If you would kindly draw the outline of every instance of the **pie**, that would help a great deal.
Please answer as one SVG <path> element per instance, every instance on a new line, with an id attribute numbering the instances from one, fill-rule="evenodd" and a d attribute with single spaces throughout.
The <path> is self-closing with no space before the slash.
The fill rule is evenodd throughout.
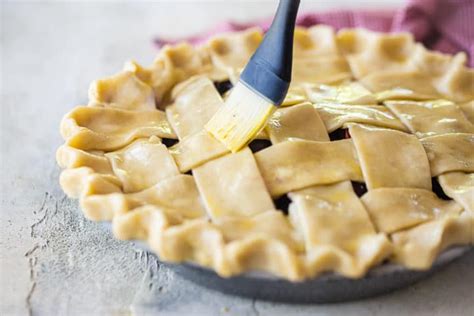
<path id="1" fill-rule="evenodd" d="M 443 250 L 456 245 L 472 245 L 474 238 L 474 71 L 465 66 L 466 56 L 463 52 L 454 56 L 428 51 L 408 33 L 384 34 L 361 29 L 345 29 L 338 32 L 327 26 L 320 25 L 308 28 L 298 28 L 295 33 L 293 78 L 288 97 L 249 146 L 234 154 L 202 128 L 224 102 L 243 67 L 264 36 L 259 29 L 220 35 L 197 47 L 184 43 L 164 47 L 149 69 L 130 61 L 119 74 L 92 82 L 89 89 L 89 104 L 73 108 L 62 120 L 60 130 L 65 142 L 57 151 L 57 161 L 63 169 L 59 182 L 67 195 L 78 199 L 86 217 L 95 221 L 112 221 L 114 235 L 121 240 L 143 240 L 165 262 L 191 262 L 207 267 L 226 277 L 254 270 L 263 271 L 296 282 L 330 271 L 351 278 L 363 277 L 372 267 L 392 261 L 411 269 L 428 269 Z"/>

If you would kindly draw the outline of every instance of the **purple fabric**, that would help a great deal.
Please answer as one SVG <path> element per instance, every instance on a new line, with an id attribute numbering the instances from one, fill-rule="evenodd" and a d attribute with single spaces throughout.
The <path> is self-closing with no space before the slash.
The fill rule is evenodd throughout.
<path id="1" fill-rule="evenodd" d="M 474 0 L 408 0 L 406 6 L 397 10 L 360 10 L 356 11 L 342 10 L 318 13 L 306 13 L 300 14 L 297 20 L 297 24 L 306 27 L 317 24 L 326 24 L 338 29 L 350 27 L 363 27 L 375 31 L 388 32 L 407 31 L 413 33 L 417 41 L 421 42 L 428 48 L 451 54 L 461 51 L 468 53 L 470 67 L 474 66 Z M 186 40 L 194 44 L 200 43 L 216 33 L 243 30 L 253 26 L 259 26 L 267 30 L 271 22 L 271 18 L 249 23 L 226 22 L 218 25 L 206 33 L 187 38 L 175 39 L 156 38 L 154 41 L 157 47 Z"/>

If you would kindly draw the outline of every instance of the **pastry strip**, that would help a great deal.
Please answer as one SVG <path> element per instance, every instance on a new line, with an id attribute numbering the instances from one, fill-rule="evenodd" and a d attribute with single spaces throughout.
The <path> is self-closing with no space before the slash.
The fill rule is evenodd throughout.
<path id="1" fill-rule="evenodd" d="M 442 134 L 451 133 L 474 133 L 474 125 L 469 122 L 460 108 L 451 101 L 441 100 L 420 102 L 410 101 L 386 101 L 385 104 L 404 124 L 414 134 L 420 138 Z"/>
<path id="2" fill-rule="evenodd" d="M 455 171 L 474 172 L 474 134 L 456 133 L 452 134 L 447 134 L 428 137 L 420 140 L 421 141 L 428 157 L 431 169 L 431 174 L 433 177 L 441 174 L 447 172 Z"/>
<path id="3" fill-rule="evenodd" d="M 407 129 L 398 118 L 385 107 L 377 105 L 349 105 L 333 103 L 315 103 L 314 105 L 327 128 L 328 132 L 332 132 L 339 128 L 344 127 L 349 123 L 362 123 L 376 126 L 389 128 L 403 131 L 407 131 Z"/>
<path id="4" fill-rule="evenodd" d="M 356 181 L 362 181 L 362 175 L 355 149 L 351 140 L 344 140 L 332 142 L 321 142 L 298 140 L 294 140 L 277 144 L 256 153 L 255 156 L 260 171 L 271 195 L 275 197 L 299 189 L 314 185 L 323 184 L 328 184 L 350 179 Z"/>
<path id="5" fill-rule="evenodd" d="M 469 212 L 474 216 L 474 173 L 450 172 L 438 176 L 438 179 L 441 186 L 446 195 L 452 198 L 457 202 L 463 206 L 465 210 Z"/>
<path id="6" fill-rule="evenodd" d="M 459 216 L 450 216 L 440 219 L 428 222 L 410 229 L 392 234 L 392 239 L 394 246 L 394 261 L 412 269 L 421 269 L 425 270 L 430 268 L 438 255 L 445 249 L 451 246 L 472 244 L 472 225 L 473 223 L 472 218 L 463 215 Z"/>
<path id="7" fill-rule="evenodd" d="M 458 204 L 452 201 L 447 201 L 439 199 L 433 192 L 424 189 L 408 188 L 379 188 L 367 192 L 361 199 L 370 215 L 377 230 L 382 232 L 391 233 L 429 221 L 449 215 L 457 215 L 462 211 L 462 207 Z"/>
<path id="8" fill-rule="evenodd" d="M 349 127 L 350 134 L 356 147 L 366 185 L 369 190 L 385 187 L 419 188 L 431 190 L 431 183 L 430 166 L 423 147 L 416 137 L 399 131 L 368 127 L 354 124 Z"/>
<path id="9" fill-rule="evenodd" d="M 273 203 L 260 174 L 251 151 L 247 148 L 236 153 L 227 155 L 206 163 L 197 168 L 193 169 L 193 174 L 209 215 L 215 221 L 225 217 L 245 217 L 254 215 L 268 210 L 275 209 Z"/>
<path id="10" fill-rule="evenodd" d="M 290 217 L 304 237 L 311 276 L 326 269 L 335 270 L 345 275 L 353 276 L 360 276 L 371 266 L 378 263 L 390 253 L 391 248 L 388 240 L 385 235 L 376 233 L 363 206 L 353 191 L 350 181 L 346 181 L 335 184 L 313 187 L 290 193 L 290 197 L 293 202 L 290 207 Z M 333 262 L 339 262 L 339 264 L 331 267 L 324 263 L 323 257 L 334 256 Z"/>
<path id="11" fill-rule="evenodd" d="M 174 138 L 176 137 L 165 117 L 165 113 L 157 110 L 149 111 L 128 111 L 111 108 L 78 106 L 66 115 L 61 122 L 60 132 L 63 137 L 69 146 L 84 150 L 98 150 L 109 151 L 117 149 L 128 144 L 137 138 L 155 136 L 166 138 Z"/>
<path id="12" fill-rule="evenodd" d="M 323 122 L 310 102 L 304 103 L 285 108 L 278 109 L 272 116 L 267 123 L 266 129 L 273 144 L 283 142 L 292 139 L 299 139 L 319 141 L 329 141 L 329 137 Z"/>
<path id="13" fill-rule="evenodd" d="M 150 187 L 167 178 L 178 175 L 179 171 L 174 160 L 165 145 L 161 144 L 160 140 L 155 137 L 148 139 L 139 139 L 119 150 L 105 154 L 109 160 L 116 176 L 121 180 L 123 191 L 126 193 L 141 191 Z"/>
<path id="14" fill-rule="evenodd" d="M 190 79 L 173 88 L 173 103 L 166 108 L 166 112 L 168 120 L 179 138 L 179 140 L 196 133 L 199 132 L 215 113 L 219 107 L 223 106 L 223 101 L 213 84 L 209 79 L 203 76 L 198 76 Z"/>
<path id="15" fill-rule="evenodd" d="M 111 220 L 117 214 L 125 213 L 135 208 L 149 204 L 164 208 L 173 210 L 174 215 L 181 218 L 199 218 L 205 216 L 205 210 L 200 196 L 195 183 L 193 177 L 188 175 L 179 175 L 174 177 L 168 178 L 145 190 L 139 192 L 126 194 L 121 193 L 117 193 L 87 196 L 81 199 L 81 207 L 88 218 L 95 220 Z"/>

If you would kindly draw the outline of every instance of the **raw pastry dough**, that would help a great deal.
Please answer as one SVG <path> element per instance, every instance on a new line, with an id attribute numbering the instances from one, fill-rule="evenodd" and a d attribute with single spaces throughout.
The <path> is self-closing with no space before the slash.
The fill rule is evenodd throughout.
<path id="1" fill-rule="evenodd" d="M 207 77 L 203 76 L 194 77 L 182 83 L 174 88 L 172 94 L 173 103 L 166 108 L 167 117 L 171 125 L 178 136 L 181 139 L 199 132 L 215 113 L 219 107 L 223 106 L 223 101 L 213 84 Z"/>
<path id="2" fill-rule="evenodd" d="M 87 150 L 115 150 L 128 144 L 137 138 L 155 136 L 167 138 L 176 138 L 176 137 L 165 117 L 165 113 L 157 110 L 149 111 L 130 111 L 111 108 L 79 106 L 67 114 L 61 122 L 60 132 L 67 145 L 80 149 Z"/>
<path id="3" fill-rule="evenodd" d="M 60 167 L 64 169 L 68 169 L 82 167 L 89 167 L 98 173 L 109 174 L 113 174 L 112 168 L 109 161 L 105 156 L 103 152 L 89 152 L 85 151 L 65 145 L 61 145 L 58 149 L 56 153 L 56 159 Z"/>
<path id="4" fill-rule="evenodd" d="M 226 278 L 257 269 L 294 282 L 333 271 L 351 278 L 362 277 L 371 268 L 388 259 L 413 269 L 428 269 L 442 249 L 457 245 L 471 245 L 474 240 L 474 191 L 473 70 L 465 67 L 465 53 L 452 56 L 428 51 L 408 34 L 384 34 L 358 29 L 335 31 L 327 26 L 318 25 L 310 28 L 297 28 L 295 32 L 293 78 L 287 97 L 257 138 L 255 142 L 234 155 L 204 130 L 203 126 L 232 92 L 215 88 L 235 84 L 242 69 L 263 38 L 262 30 L 256 28 L 217 36 L 199 46 L 182 43 L 163 47 L 150 68 L 129 61 L 120 73 L 94 82 L 90 89 L 88 106 L 78 106 L 63 117 L 60 130 L 65 142 L 57 151 L 56 158 L 61 167 L 60 184 L 67 196 L 78 198 L 85 217 L 97 221 L 112 221 L 114 235 L 121 240 L 142 240 L 165 262 L 192 262 L 212 269 Z M 362 196 L 364 182 L 369 191 Z M 436 194 L 431 191 L 432 180 Z M 290 202 L 288 211 L 284 202 Z"/>
<path id="5" fill-rule="evenodd" d="M 357 82 L 350 82 L 339 85 L 333 86 L 321 84 L 317 85 L 305 85 L 305 90 L 310 101 L 316 104 L 323 103 L 361 104 L 370 105 L 374 105 L 377 103 L 376 96 L 369 91 L 364 86 Z"/>
<path id="6" fill-rule="evenodd" d="M 97 194 L 106 194 L 114 192 L 121 192 L 120 181 L 115 176 L 99 174 L 92 169 L 87 167 L 79 167 L 81 168 L 67 169 L 62 171 L 59 179 L 61 187 L 68 196 L 74 198 L 79 198 L 85 196 Z"/>
<path id="7" fill-rule="evenodd" d="M 396 116 L 391 113 L 386 107 L 377 105 L 349 105 L 333 103 L 318 103 L 314 105 L 320 116 L 323 120 L 329 133 L 339 128 L 344 127 L 349 123 L 360 123 L 389 128 L 404 131 L 408 130 L 406 128 Z"/>
<path id="8" fill-rule="evenodd" d="M 393 234 L 392 238 L 394 246 L 394 261 L 404 265 L 409 268 L 422 270 L 430 268 L 438 254 L 443 250 L 454 245 L 464 245 L 472 243 L 472 219 L 465 216 L 448 216 L 438 220 L 428 222 L 410 229 Z"/>
<path id="9" fill-rule="evenodd" d="M 141 191 L 152 186 L 165 179 L 180 174 L 173 158 L 166 147 L 155 137 L 148 139 L 140 139 L 135 141 L 122 149 L 105 154 L 111 164 L 114 174 L 121 180 L 124 193 Z"/>
<path id="10" fill-rule="evenodd" d="M 114 107 L 129 110 L 142 110 L 147 111 L 155 109 L 155 99 L 153 89 L 148 85 L 143 82 L 132 72 L 128 71 L 124 71 L 116 75 L 107 78 L 94 81 L 89 88 L 89 103 L 92 105 L 102 104 L 106 106 Z"/>
<path id="11" fill-rule="evenodd" d="M 456 134 L 446 134 L 429 137 L 422 139 L 421 142 L 423 145 L 430 163 L 431 172 L 432 176 L 436 176 L 446 172 L 455 171 L 474 172 L 474 134 L 454 133 Z"/>
<path id="12" fill-rule="evenodd" d="M 197 167 L 208 161 L 224 155 L 230 152 L 226 147 L 206 131 L 202 129 L 201 131 L 191 136 L 185 138 L 177 144 L 169 149 L 175 160 L 181 172 L 185 173 L 192 169 Z"/>
<path id="13" fill-rule="evenodd" d="M 466 103 L 464 103 L 459 105 L 461 109 L 465 115 L 468 120 L 473 124 L 474 124 L 474 100 Z"/>
<path id="14" fill-rule="evenodd" d="M 465 210 L 469 212 L 474 216 L 474 173 L 450 172 L 438 176 L 439 182 L 444 192 L 450 197 L 463 206 Z"/>
<path id="15" fill-rule="evenodd" d="M 351 78 L 350 70 L 346 61 L 339 53 L 336 41 L 334 30 L 326 26 L 318 25 L 307 29 L 301 28 L 297 28 L 295 32 L 294 51 L 292 81 L 292 86 L 296 86 L 308 83 L 337 83 Z"/>
<path id="16" fill-rule="evenodd" d="M 207 45 L 213 64 L 217 67 L 230 73 L 242 70 L 248 60 L 254 52 L 263 38 L 262 32 L 257 28 L 252 28 L 243 32 L 232 34 L 228 34 L 216 36 L 209 41 Z"/>
<path id="17" fill-rule="evenodd" d="M 349 29 L 340 31 L 337 35 L 337 41 L 342 53 L 346 56 L 351 69 L 356 79 L 360 80 L 366 87 L 375 92 L 380 92 L 397 88 L 405 89 L 413 91 L 415 99 L 436 99 L 444 96 L 452 100 L 460 102 L 466 102 L 474 99 L 474 71 L 465 67 L 466 56 L 463 52 L 453 56 L 429 51 L 420 44 L 415 43 L 412 35 L 407 33 L 389 34 L 378 33 L 362 29 Z"/>
<path id="18" fill-rule="evenodd" d="M 274 144 L 293 139 L 301 139 L 319 141 L 329 141 L 329 137 L 323 122 L 314 108 L 311 103 L 304 103 L 285 108 L 278 109 L 269 120 L 267 124 L 267 130 L 271 141 Z"/>
<path id="19" fill-rule="evenodd" d="M 349 180 L 335 184 L 313 187 L 288 194 L 293 202 L 290 207 L 290 217 L 302 233 L 305 241 L 309 272 L 312 275 L 322 272 L 326 265 L 320 265 L 322 260 L 326 257 L 334 257 L 333 261 L 340 262 L 336 269 L 340 274 L 356 277 L 362 276 L 370 266 L 375 265 L 391 251 L 391 246 L 385 235 L 376 233 L 362 204 L 353 191 Z"/>
<path id="20" fill-rule="evenodd" d="M 413 136 L 399 131 L 369 127 L 358 125 L 351 125 L 349 129 L 360 160 L 365 182 L 369 190 L 384 187 L 392 187 L 419 188 L 431 190 L 430 166 L 423 147 L 417 139 Z"/>
<path id="21" fill-rule="evenodd" d="M 120 193 L 90 195 L 81 199 L 81 206 L 86 216 L 91 219 L 96 220 L 111 220 L 115 214 L 120 214 L 125 213 L 132 209 L 149 204 L 169 209 L 176 215 L 185 218 L 199 218 L 205 216 L 205 210 L 194 180 L 192 176 L 186 175 L 179 175 L 174 177 L 166 179 L 147 189 L 139 192 L 126 194 Z"/>
<path id="22" fill-rule="evenodd" d="M 271 195 L 275 197 L 299 189 L 318 184 L 328 184 L 350 179 L 356 181 L 362 181 L 362 175 L 353 144 L 351 140 L 344 140 L 332 142 L 321 142 L 297 140 L 280 143 L 256 153 L 255 157 L 264 180 Z"/>
<path id="23" fill-rule="evenodd" d="M 275 208 L 258 170 L 255 160 L 249 148 L 247 148 L 237 153 L 227 155 L 209 162 L 193 170 L 193 173 L 200 192 L 204 200 L 209 216 L 214 220 L 218 220 L 223 217 L 244 216 L 250 216 Z M 247 197 L 244 199 L 240 198 L 243 196 Z"/>
<path id="24" fill-rule="evenodd" d="M 299 251 L 303 250 L 303 246 L 298 239 L 293 228 L 288 219 L 281 211 L 274 210 L 270 210 L 255 215 L 251 217 L 224 218 L 217 224 L 220 228 L 226 241 L 233 241 L 245 238 L 253 235 L 257 235 L 274 238 L 284 243 L 294 250 Z"/>
<path id="25" fill-rule="evenodd" d="M 411 132 L 420 138 L 442 134 L 451 133 L 474 133 L 474 125 L 469 122 L 459 107 L 450 101 L 444 100 L 437 100 L 433 101 L 422 102 L 408 101 L 388 101 L 384 103 L 389 109 L 397 115 L 397 116 Z"/>
<path id="26" fill-rule="evenodd" d="M 456 203 L 439 199 L 433 192 L 423 189 L 409 188 L 379 188 L 367 192 L 361 199 L 370 215 L 377 229 L 382 232 L 391 233 L 431 220 L 443 217 L 447 215 L 458 215 L 462 210 L 462 206 Z"/>

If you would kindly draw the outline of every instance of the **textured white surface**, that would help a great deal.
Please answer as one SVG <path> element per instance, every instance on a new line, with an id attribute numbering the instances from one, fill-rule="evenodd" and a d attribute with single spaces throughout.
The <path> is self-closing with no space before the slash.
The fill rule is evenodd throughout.
<path id="1" fill-rule="evenodd" d="M 54 160 L 54 152 L 62 141 L 57 130 L 63 114 L 74 106 L 86 102 L 88 84 L 94 79 L 114 73 L 120 69 L 125 60 L 132 58 L 146 64 L 151 62 L 155 53 L 150 41 L 153 35 L 181 36 L 199 32 L 226 18 L 245 20 L 270 14 L 276 3 L 271 1 L 242 1 L 133 3 L 92 1 L 52 3 L 1 2 L 1 153 L 0 304 L 0 315 L 22 315 L 32 312 L 36 315 L 146 315 L 150 314 L 169 315 L 382 315 L 471 315 L 474 285 L 474 252 L 469 254 L 428 280 L 390 295 L 352 303 L 328 305 L 287 305 L 237 298 L 206 290 L 181 278 L 129 243 L 116 241 L 99 224 L 86 221 L 78 210 L 77 203 L 66 198 L 57 184 L 59 171 Z M 323 9 L 347 2 L 347 6 L 380 5 L 379 1 L 303 1 L 303 8 Z M 399 0 L 389 0 L 388 5 L 398 5 Z"/>

